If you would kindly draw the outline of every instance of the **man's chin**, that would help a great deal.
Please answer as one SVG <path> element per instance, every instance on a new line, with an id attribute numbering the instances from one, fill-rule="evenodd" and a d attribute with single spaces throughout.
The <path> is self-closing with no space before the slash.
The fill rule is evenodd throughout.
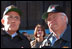
<path id="1" fill-rule="evenodd" d="M 9 29 L 9 31 L 17 32 L 16 31 L 18 30 L 16 29 Z"/>

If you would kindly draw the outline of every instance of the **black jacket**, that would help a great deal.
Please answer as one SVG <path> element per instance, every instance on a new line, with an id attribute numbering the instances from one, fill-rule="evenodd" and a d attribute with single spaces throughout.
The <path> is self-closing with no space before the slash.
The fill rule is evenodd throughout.
<path id="1" fill-rule="evenodd" d="M 6 31 L 1 30 L 1 48 L 30 48 L 30 43 L 28 39 L 24 36 L 20 34 L 19 34 L 13 38 L 10 38 L 12 37 L 5 32 Z"/>
<path id="2" fill-rule="evenodd" d="M 62 37 L 54 43 L 53 48 L 71 48 L 71 26 L 69 25 L 68 24 L 67 28 L 64 33 Z"/>

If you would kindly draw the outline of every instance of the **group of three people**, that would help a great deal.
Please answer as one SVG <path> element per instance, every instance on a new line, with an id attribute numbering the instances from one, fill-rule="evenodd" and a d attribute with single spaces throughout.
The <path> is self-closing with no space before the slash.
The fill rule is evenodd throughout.
<path id="1" fill-rule="evenodd" d="M 24 37 L 26 36 L 22 36 L 18 31 L 20 23 L 21 17 L 20 19 L 21 13 L 21 12 L 18 8 L 13 5 L 7 7 L 6 8 L 3 14 L 3 19 L 2 17 L 1 21 L 3 25 L 3 27 L 1 31 L 1 48 L 71 48 L 71 28 L 69 24 L 68 23 L 68 19 L 66 14 L 64 10 L 61 6 L 57 5 L 50 5 L 47 11 L 48 12 L 46 12 L 42 15 L 42 19 L 44 19 L 49 28 L 51 34 L 46 39 L 44 38 L 46 34 L 44 28 L 45 27 L 41 27 L 43 26 L 38 24 L 35 28 L 35 30 L 34 34 L 35 40 L 31 41 L 31 42 L 26 38 Z M 49 47 L 50 46 L 52 47 Z"/>

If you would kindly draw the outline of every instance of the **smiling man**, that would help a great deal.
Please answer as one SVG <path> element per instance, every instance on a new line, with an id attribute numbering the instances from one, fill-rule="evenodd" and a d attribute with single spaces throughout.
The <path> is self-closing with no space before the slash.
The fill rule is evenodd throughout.
<path id="1" fill-rule="evenodd" d="M 3 14 L 3 19 L 2 17 L 1 21 L 4 27 L 2 28 L 1 33 L 1 48 L 30 48 L 30 45 L 28 39 L 20 34 L 21 33 L 17 32 L 19 28 L 20 24 L 21 11 L 16 7 L 13 5 L 11 5 L 7 7 L 6 8 Z"/>
<path id="2" fill-rule="evenodd" d="M 49 39 L 51 43 L 51 47 L 56 48 L 65 48 L 63 47 L 71 48 L 71 27 L 68 23 L 68 19 L 67 15 L 66 15 L 63 7 L 58 5 L 50 5 L 47 11 L 47 12 L 44 13 L 42 17 L 42 19 L 44 19 L 48 26 L 51 33 L 53 33 L 52 37 L 50 38 Z"/>

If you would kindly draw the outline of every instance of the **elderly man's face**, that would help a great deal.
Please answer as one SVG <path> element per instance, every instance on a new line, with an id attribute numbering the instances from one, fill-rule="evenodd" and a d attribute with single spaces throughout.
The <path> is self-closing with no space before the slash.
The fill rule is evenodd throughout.
<path id="1" fill-rule="evenodd" d="M 12 12 L 8 12 L 6 15 L 5 17 L 4 15 L 4 24 L 3 24 L 6 30 L 7 28 L 7 31 L 17 31 L 19 27 L 20 23 L 20 16 L 17 12 L 11 11 Z"/>
<path id="2" fill-rule="evenodd" d="M 65 15 L 64 17 L 61 13 L 49 13 L 48 16 L 48 20 L 47 18 L 49 28 L 51 32 L 53 29 L 53 31 L 57 31 L 63 27 L 66 21 L 65 17 L 64 19 Z"/>

